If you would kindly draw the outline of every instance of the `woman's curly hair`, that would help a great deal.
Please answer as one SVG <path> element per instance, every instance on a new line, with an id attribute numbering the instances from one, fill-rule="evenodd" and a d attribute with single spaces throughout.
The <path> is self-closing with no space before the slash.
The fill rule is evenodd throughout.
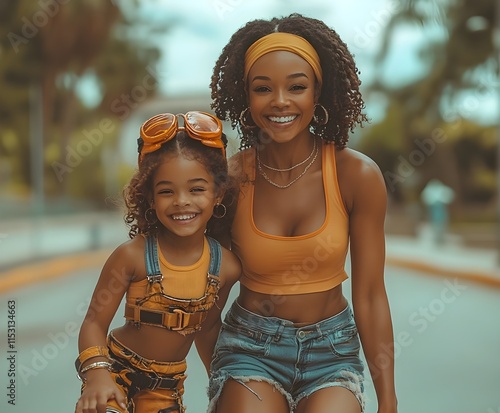
<path id="1" fill-rule="evenodd" d="M 182 156 L 199 161 L 214 178 L 216 192 L 227 190 L 229 183 L 227 161 L 220 149 L 212 148 L 204 145 L 200 142 L 191 138 L 184 132 L 180 130 L 175 138 L 163 144 L 160 149 L 145 155 L 127 186 L 123 189 L 123 197 L 126 209 L 125 221 L 129 228 L 129 237 L 133 238 L 139 234 L 157 234 L 160 224 L 156 214 L 151 208 L 153 197 L 153 183 L 155 174 L 159 166 L 164 162 L 166 157 L 173 155 Z M 222 139 L 225 146 L 227 143 L 227 137 L 222 133 Z"/>
<path id="2" fill-rule="evenodd" d="M 250 45 L 262 37 L 274 32 L 287 32 L 303 37 L 314 47 L 320 58 L 323 74 L 323 81 L 319 102 L 328 110 L 329 120 L 325 126 L 311 125 L 313 132 L 327 142 L 334 142 L 339 149 L 345 148 L 350 134 L 359 123 L 361 127 L 368 118 L 362 112 L 365 106 L 359 89 L 361 82 L 359 78 L 359 71 L 352 56 L 347 47 L 336 32 L 321 21 L 294 13 L 286 17 L 251 21 L 234 33 L 229 42 L 224 48 L 215 65 L 211 80 L 211 88 L 212 108 L 220 119 L 231 121 L 232 128 L 238 128 L 241 135 L 240 149 L 244 149 L 255 145 L 258 141 L 259 128 L 244 128 L 239 121 L 240 114 L 247 106 L 246 86 L 243 79 L 244 75 L 245 53 Z"/>

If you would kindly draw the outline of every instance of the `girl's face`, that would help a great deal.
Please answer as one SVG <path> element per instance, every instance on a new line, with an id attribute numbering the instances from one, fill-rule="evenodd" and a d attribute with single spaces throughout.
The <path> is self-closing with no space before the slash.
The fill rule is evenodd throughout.
<path id="1" fill-rule="evenodd" d="M 159 220 L 166 230 L 175 235 L 182 237 L 204 234 L 207 224 L 213 213 L 213 206 L 223 198 L 217 194 L 213 176 L 207 171 L 203 164 L 196 160 L 186 158 L 182 155 L 167 155 L 153 177 L 153 206 Z"/>
<path id="2" fill-rule="evenodd" d="M 315 87 L 316 79 L 312 68 L 304 59 L 293 53 L 285 51 L 274 51 L 261 56 L 250 69 L 248 79 L 248 90 L 249 106 L 253 120 L 263 132 L 276 142 L 287 142 L 302 134 L 309 134 L 309 125 L 313 116 L 316 98 Z"/>

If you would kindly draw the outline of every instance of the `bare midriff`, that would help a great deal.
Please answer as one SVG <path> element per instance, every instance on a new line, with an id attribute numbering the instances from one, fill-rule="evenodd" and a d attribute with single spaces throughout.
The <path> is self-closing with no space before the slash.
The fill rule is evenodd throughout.
<path id="1" fill-rule="evenodd" d="M 239 305 L 252 312 L 263 316 L 276 317 L 292 321 L 299 326 L 304 325 L 313 324 L 333 316 L 339 313 L 347 307 L 347 301 L 342 292 L 342 286 L 340 285 L 328 291 L 304 294 L 286 295 L 272 295 L 255 292 L 241 285 L 238 301 Z"/>

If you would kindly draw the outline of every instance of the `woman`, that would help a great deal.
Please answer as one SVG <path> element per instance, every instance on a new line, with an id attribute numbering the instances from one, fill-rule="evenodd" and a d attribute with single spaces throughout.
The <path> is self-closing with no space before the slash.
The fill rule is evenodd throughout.
<path id="1" fill-rule="evenodd" d="M 210 412 L 308 413 L 357 412 L 364 411 L 363 388 L 363 364 L 359 358 L 360 341 L 369 366 L 377 395 L 379 413 L 397 413 L 394 377 L 393 337 L 390 312 L 384 284 L 386 190 L 380 170 L 370 158 L 346 147 L 349 133 L 365 121 L 357 67 L 345 44 L 334 31 L 319 20 L 294 14 L 284 18 L 249 22 L 234 34 L 217 61 L 211 83 L 213 108 L 218 116 L 241 129 L 241 150 L 230 159 L 230 173 L 241 183 L 228 214 L 231 219 L 226 228 L 213 228 L 211 233 L 234 251 L 243 264 L 240 295 L 226 315 L 214 352 L 209 388 Z M 351 260 L 352 310 L 342 292 L 342 282 L 348 277 L 344 268 L 348 247 Z"/>

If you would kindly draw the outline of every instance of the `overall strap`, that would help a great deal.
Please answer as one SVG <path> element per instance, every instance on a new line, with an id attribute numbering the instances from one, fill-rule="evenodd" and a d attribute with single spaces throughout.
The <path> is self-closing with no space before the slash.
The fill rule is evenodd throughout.
<path id="1" fill-rule="evenodd" d="M 209 274 L 216 276 L 219 276 L 220 268 L 221 264 L 222 252 L 220 243 L 216 240 L 208 236 L 207 237 L 210 249 L 210 255 Z"/>
<path id="2" fill-rule="evenodd" d="M 145 254 L 145 259 L 147 275 L 148 279 L 150 282 L 154 281 L 157 277 L 162 275 L 161 272 L 158 260 L 157 239 L 155 235 L 146 235 Z"/>

